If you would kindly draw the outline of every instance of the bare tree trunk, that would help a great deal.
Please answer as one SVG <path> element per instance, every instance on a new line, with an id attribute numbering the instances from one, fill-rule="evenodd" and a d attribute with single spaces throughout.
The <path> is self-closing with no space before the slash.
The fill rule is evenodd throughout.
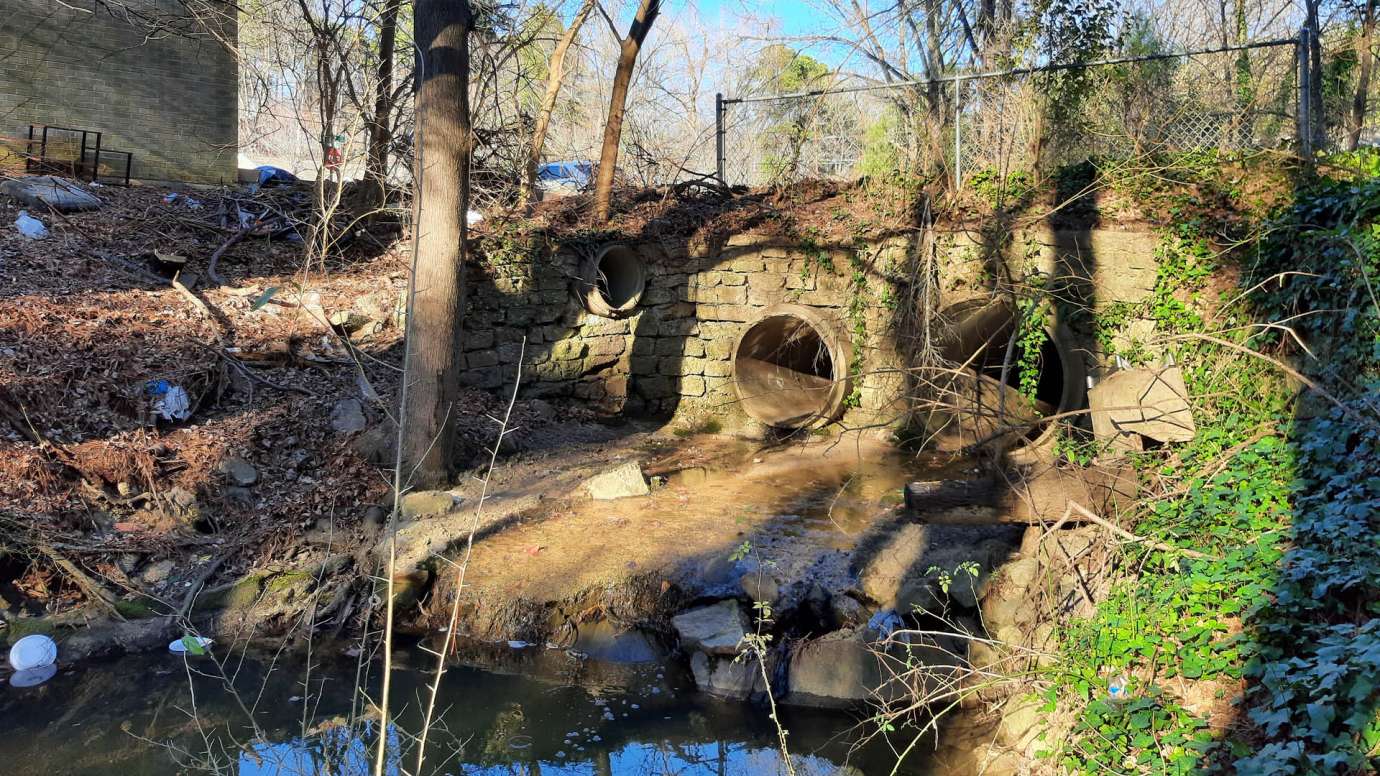
<path id="1" fill-rule="evenodd" d="M 564 76 L 564 60 L 580 29 L 593 9 L 595 0 L 585 0 L 554 50 L 550 60 L 546 88 L 533 132 L 532 142 L 519 197 L 520 204 L 527 205 L 535 185 L 536 176 L 546 136 Z"/>
<path id="2" fill-rule="evenodd" d="M 1321 31 L 1319 12 L 1320 0 L 1305 0 L 1306 17 L 1304 22 L 1310 31 L 1309 40 L 1308 62 L 1310 90 L 1310 108 L 1311 126 L 1309 130 L 1313 140 L 1312 147 L 1317 152 L 1324 148 L 1326 139 L 1325 130 L 1323 96 L 1323 78 L 1320 37 Z"/>
<path id="3" fill-rule="evenodd" d="M 451 471 L 459 371 L 459 332 L 464 304 L 463 269 L 468 247 L 465 215 L 469 199 L 469 170 L 472 147 L 468 90 L 469 71 L 468 38 L 473 22 L 468 0 L 417 0 L 415 7 L 415 38 L 424 53 L 416 101 L 418 146 L 416 164 L 416 248 L 418 255 L 414 277 L 407 343 L 409 361 L 405 377 L 410 393 L 404 417 L 402 454 L 405 465 L 415 468 L 411 484 L 427 488 L 445 482 Z"/>
<path id="4" fill-rule="evenodd" d="M 385 195 L 385 181 L 387 173 L 393 104 L 393 62 L 396 42 L 397 20 L 401 0 L 386 0 L 379 21 L 379 60 L 376 72 L 374 111 L 370 119 L 366 169 L 366 179 L 377 186 L 381 205 Z"/>
<path id="5" fill-rule="evenodd" d="M 660 0 L 641 0 L 637 13 L 626 38 L 622 39 L 602 145 L 595 191 L 595 220 L 600 223 L 608 222 L 611 214 L 611 196 L 614 182 L 627 94 L 637 56 L 644 41 L 660 10 Z"/>
<path id="6" fill-rule="evenodd" d="M 1373 46 L 1375 22 L 1376 0 L 1368 0 L 1365 7 L 1360 36 L 1357 41 L 1359 70 L 1357 84 L 1351 108 L 1351 123 L 1348 140 L 1348 150 L 1356 150 L 1359 145 L 1361 134 L 1364 128 L 1366 114 L 1368 106 L 1368 91 L 1374 64 Z"/>

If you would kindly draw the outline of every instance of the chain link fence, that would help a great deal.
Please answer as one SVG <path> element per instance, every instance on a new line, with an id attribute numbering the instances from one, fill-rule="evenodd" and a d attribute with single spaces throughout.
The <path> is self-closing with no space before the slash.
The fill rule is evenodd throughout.
<path id="1" fill-rule="evenodd" d="M 993 175 L 1008 176 L 1096 157 L 1123 157 L 1209 149 L 1231 151 L 1296 146 L 1301 92 L 1298 39 L 1283 39 L 1203 51 L 1130 57 L 1093 63 L 956 76 L 930 82 L 841 85 L 831 89 L 787 95 L 768 94 L 723 98 L 718 106 L 719 172 L 729 184 L 768 185 L 810 178 L 847 179 L 899 171 L 943 176 L 958 186 Z"/>

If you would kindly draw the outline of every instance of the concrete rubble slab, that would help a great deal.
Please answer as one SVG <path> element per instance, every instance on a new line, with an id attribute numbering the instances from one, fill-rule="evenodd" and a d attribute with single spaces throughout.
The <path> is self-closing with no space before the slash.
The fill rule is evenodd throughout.
<path id="1" fill-rule="evenodd" d="M 595 500 L 612 500 L 627 497 L 648 495 L 650 490 L 637 462 L 629 462 L 608 470 L 588 480 L 584 487 Z"/>
<path id="2" fill-rule="evenodd" d="M 1093 387 L 1088 394 L 1094 434 L 1099 441 L 1110 441 L 1133 433 L 1160 442 L 1187 442 L 1194 438 L 1196 429 L 1181 368 L 1167 367 L 1159 369 L 1132 369 L 1115 372 Z"/>
<path id="3" fill-rule="evenodd" d="M 74 212 L 98 209 L 102 206 L 101 200 L 86 191 L 74 181 L 56 176 L 32 176 L 0 181 L 0 193 L 16 199 L 32 207 L 39 208 L 41 212 L 51 208 L 60 212 Z"/>

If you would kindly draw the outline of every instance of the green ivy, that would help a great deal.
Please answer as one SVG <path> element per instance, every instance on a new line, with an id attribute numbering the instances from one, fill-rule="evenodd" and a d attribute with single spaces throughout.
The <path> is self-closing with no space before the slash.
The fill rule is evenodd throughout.
<path id="1" fill-rule="evenodd" d="M 1050 674 L 1049 705 L 1074 709 L 1077 719 L 1071 739 L 1051 753 L 1067 771 L 1086 773 L 1154 771 L 1167 773 L 1320 774 L 1371 772 L 1380 750 L 1380 503 L 1380 421 L 1374 397 L 1380 392 L 1380 314 L 1375 295 L 1380 266 L 1380 179 L 1366 174 L 1369 156 L 1333 161 L 1351 174 L 1301 187 L 1292 205 L 1243 236 L 1205 212 L 1221 191 L 1178 196 L 1162 242 L 1156 287 L 1145 303 L 1108 307 L 1093 321 L 1103 346 L 1132 317 L 1151 317 L 1162 334 L 1185 334 L 1175 352 L 1197 405 L 1198 435 L 1171 456 L 1144 454 L 1136 465 L 1168 487 L 1168 496 L 1144 502 L 1135 531 L 1169 547 L 1193 548 L 1203 557 L 1128 544 L 1122 566 L 1130 569 L 1089 619 L 1067 625 L 1061 636 L 1063 660 Z M 1195 714 L 1169 689 L 1179 680 L 1221 692 L 1246 684 L 1234 724 L 1214 734 L 1201 707 Z M 1204 332 L 1242 348 L 1292 361 L 1337 401 L 1310 394 L 1299 400 L 1274 365 L 1191 335 Z M 1205 284 L 1227 261 L 1241 267 L 1240 288 L 1223 294 L 1234 303 L 1208 325 L 1199 314 Z M 1108 698 L 1106 677 L 1121 674 L 1152 678 L 1121 704 Z M 1313 356 L 1277 328 L 1244 326 L 1244 321 L 1286 321 Z M 1212 240 L 1223 234 L 1238 247 L 1219 257 Z"/>

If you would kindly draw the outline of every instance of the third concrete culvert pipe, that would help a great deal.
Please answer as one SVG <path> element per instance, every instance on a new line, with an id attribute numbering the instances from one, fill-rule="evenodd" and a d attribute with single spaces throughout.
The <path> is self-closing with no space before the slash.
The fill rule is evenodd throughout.
<path id="1" fill-rule="evenodd" d="M 941 447 L 963 447 L 981 441 L 1001 446 L 1012 463 L 1032 463 L 1049 454 L 1058 424 L 1037 422 L 1040 417 L 1077 411 L 1086 405 L 1086 369 L 1069 332 L 1059 323 L 1046 324 L 1037 367 L 1039 372 L 1033 405 L 1017 389 L 1021 383 L 1019 348 L 1008 347 L 1017 329 L 1017 311 L 1007 300 L 976 299 L 955 304 L 941 311 L 938 337 L 940 354 L 958 372 L 935 381 L 939 387 L 928 427 L 939 432 Z M 1028 431 L 1001 435 L 1000 429 L 1029 423 Z"/>
<path id="2" fill-rule="evenodd" d="M 795 304 L 783 304 L 771 307 L 744 329 L 733 351 L 732 370 L 734 386 L 742 409 L 753 419 L 770 426 L 789 429 L 812 428 L 836 419 L 841 415 L 850 390 L 848 368 L 852 358 L 852 347 L 842 327 L 823 311 Z"/>

